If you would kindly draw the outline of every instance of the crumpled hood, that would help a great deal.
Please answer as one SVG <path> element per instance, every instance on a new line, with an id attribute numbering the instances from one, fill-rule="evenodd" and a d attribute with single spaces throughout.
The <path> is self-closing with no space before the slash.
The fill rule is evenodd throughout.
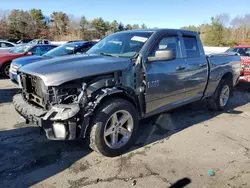
<path id="1" fill-rule="evenodd" d="M 31 63 L 45 59 L 47 59 L 47 57 L 42 56 L 38 56 L 34 55 L 33 56 L 29 56 L 23 57 L 13 60 L 13 63 L 19 66 L 23 66 Z"/>
<path id="2" fill-rule="evenodd" d="M 85 54 L 85 55 L 64 56 L 51 59 L 47 60 L 44 60 L 24 66 L 19 69 L 19 72 L 22 72 L 40 77 L 44 82 L 46 86 L 57 86 L 63 83 L 80 78 L 102 74 L 125 69 L 128 67 L 131 62 L 131 60 L 127 58 L 120 58 L 97 55 L 92 54 L 90 55 Z"/>

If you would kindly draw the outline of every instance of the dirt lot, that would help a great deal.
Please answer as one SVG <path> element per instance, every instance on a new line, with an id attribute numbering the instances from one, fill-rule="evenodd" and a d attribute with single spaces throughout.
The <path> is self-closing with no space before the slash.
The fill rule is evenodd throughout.
<path id="1" fill-rule="evenodd" d="M 155 187 L 159 188 L 176 187 L 196 187 L 200 188 L 215 187 L 240 187 L 245 188 L 250 186 L 250 94 L 246 85 L 238 87 L 230 103 L 229 110 L 222 113 L 216 113 L 206 110 L 207 101 L 192 104 L 165 114 L 145 120 L 140 123 L 140 131 L 138 141 L 128 153 L 116 158 L 105 158 L 96 153 L 89 150 L 82 141 L 73 142 L 49 141 L 42 136 L 38 127 L 30 125 L 25 125 L 24 121 L 15 111 L 11 103 L 12 95 L 19 90 L 8 80 L 0 79 L 0 187 L 69 187 L 73 188 L 86 187 L 123 187 Z M 208 175 L 208 170 L 213 170 L 214 176 Z"/>

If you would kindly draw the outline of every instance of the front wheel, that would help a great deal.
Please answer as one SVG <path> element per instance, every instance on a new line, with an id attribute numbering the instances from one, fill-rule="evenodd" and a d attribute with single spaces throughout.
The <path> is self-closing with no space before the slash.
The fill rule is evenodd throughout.
<path id="1" fill-rule="evenodd" d="M 134 106 L 130 102 L 123 99 L 117 98 L 111 99 L 111 98 L 104 101 L 95 112 L 91 122 L 90 138 L 90 146 L 93 150 L 98 152 L 105 156 L 112 157 L 117 156 L 124 153 L 133 143 L 136 137 L 136 133 L 138 128 L 138 117 L 137 112 Z"/>
<path id="2" fill-rule="evenodd" d="M 230 81 L 222 79 L 218 87 L 215 92 L 214 96 L 211 100 L 210 107 L 210 109 L 219 111 L 222 110 L 226 109 L 226 108 L 228 105 L 231 94 L 232 84 L 231 86 Z"/>
<path id="3" fill-rule="evenodd" d="M 1 73 L 4 77 L 9 78 L 9 74 L 10 64 L 9 61 L 7 64 L 6 62 L 3 66 L 2 64 Z"/>

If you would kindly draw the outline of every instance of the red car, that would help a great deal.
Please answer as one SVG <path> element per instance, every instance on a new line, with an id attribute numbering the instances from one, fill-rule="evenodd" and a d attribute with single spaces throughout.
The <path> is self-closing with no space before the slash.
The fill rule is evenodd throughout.
<path id="1" fill-rule="evenodd" d="M 240 54 L 242 63 L 242 67 L 240 81 L 246 82 L 250 82 L 250 46 L 234 46 L 227 50 L 227 52 L 235 52 L 239 54 Z"/>
<path id="2" fill-rule="evenodd" d="M 40 44 L 38 45 L 30 45 L 20 46 L 13 49 L 9 51 L 4 51 L 0 52 L 0 73 L 5 77 L 9 77 L 9 73 L 10 65 L 13 59 L 14 59 L 27 55 L 42 55 L 47 52 L 56 47 L 58 46 L 54 45 L 44 45 Z"/>

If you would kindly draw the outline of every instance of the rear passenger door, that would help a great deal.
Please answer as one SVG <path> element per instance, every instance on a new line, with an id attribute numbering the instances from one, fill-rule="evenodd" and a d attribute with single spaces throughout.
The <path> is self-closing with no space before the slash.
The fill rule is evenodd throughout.
<path id="1" fill-rule="evenodd" d="M 206 58 L 203 51 L 202 45 L 200 41 L 201 40 L 197 40 L 196 36 L 183 36 L 182 39 L 183 44 L 184 48 L 184 52 L 183 53 L 185 57 L 185 69 L 186 73 L 184 81 L 185 85 L 185 92 L 186 90 L 185 99 L 187 101 L 197 100 L 200 99 L 203 95 L 204 89 L 205 89 L 208 77 L 208 66 Z"/>

